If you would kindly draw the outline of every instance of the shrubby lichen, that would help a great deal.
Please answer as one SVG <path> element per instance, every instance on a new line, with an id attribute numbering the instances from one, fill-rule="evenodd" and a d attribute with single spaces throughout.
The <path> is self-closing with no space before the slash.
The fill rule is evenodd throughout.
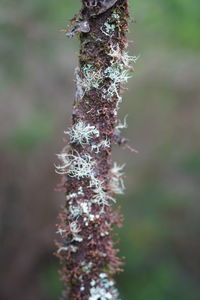
<path id="1" fill-rule="evenodd" d="M 80 120 L 75 124 L 68 130 L 64 132 L 64 133 L 69 135 L 70 139 L 70 143 L 77 143 L 83 146 L 86 144 L 89 144 L 92 138 L 95 137 L 99 137 L 99 130 L 92 125 L 88 124 L 85 122 L 81 120 Z"/>
<path id="2" fill-rule="evenodd" d="M 75 177 L 78 179 L 82 178 L 87 177 L 89 178 L 93 172 L 94 165 L 95 163 L 92 159 L 92 157 L 88 154 L 84 154 L 81 156 L 76 150 L 76 155 L 68 153 L 62 153 L 57 155 L 60 160 L 61 160 L 62 164 L 63 165 L 60 165 L 56 166 L 56 172 L 60 174 L 67 174 L 71 177 Z"/>

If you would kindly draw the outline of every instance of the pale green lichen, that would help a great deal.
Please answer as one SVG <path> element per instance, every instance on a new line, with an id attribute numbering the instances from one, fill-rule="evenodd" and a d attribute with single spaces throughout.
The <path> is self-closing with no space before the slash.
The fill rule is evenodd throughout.
<path id="1" fill-rule="evenodd" d="M 103 77 L 102 79 L 102 74 L 101 70 L 96 70 L 92 64 L 85 64 L 82 68 L 83 77 L 78 79 L 80 80 L 79 84 L 81 85 L 85 92 L 89 91 L 92 88 L 99 88 L 101 83 L 102 83 Z"/>
<path id="2" fill-rule="evenodd" d="M 109 77 L 113 82 L 115 84 L 127 82 L 130 77 L 131 79 L 131 77 L 128 70 L 123 70 L 119 65 L 115 64 L 105 69 L 104 73 L 106 77 Z"/>
<path id="3" fill-rule="evenodd" d="M 111 24 L 106 21 L 101 28 L 102 33 L 103 33 L 107 36 L 112 36 L 114 32 L 116 27 L 115 24 Z"/>
<path id="4" fill-rule="evenodd" d="M 119 14 L 114 13 L 111 15 L 111 19 L 112 18 L 116 20 L 120 20 L 120 18 Z"/>
<path id="5" fill-rule="evenodd" d="M 118 103 L 121 102 L 122 98 L 119 93 L 120 85 L 122 83 L 127 82 L 130 77 L 131 77 L 128 70 L 124 69 L 123 69 L 117 64 L 113 64 L 113 65 L 106 68 L 104 72 L 105 76 L 110 79 L 111 79 L 111 82 L 109 88 L 104 90 L 104 97 L 108 99 L 108 101 L 111 101 L 113 96 L 116 95 L 118 99 L 118 101 L 117 105 L 118 107 Z"/>
<path id="6" fill-rule="evenodd" d="M 129 68 L 132 62 L 136 63 L 139 57 L 137 56 L 129 56 L 127 52 L 123 51 L 121 51 L 120 47 L 117 43 L 116 45 L 111 45 L 110 50 L 108 54 L 110 56 L 113 58 L 113 62 L 117 62 L 121 69 L 122 68 Z"/>

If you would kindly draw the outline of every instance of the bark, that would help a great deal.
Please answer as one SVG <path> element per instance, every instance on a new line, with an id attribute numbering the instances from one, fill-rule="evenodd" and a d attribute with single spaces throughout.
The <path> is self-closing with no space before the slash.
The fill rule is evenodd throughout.
<path id="1" fill-rule="evenodd" d="M 75 32 L 79 32 L 80 42 L 79 66 L 76 70 L 76 95 L 73 109 L 72 126 L 66 133 L 68 137 L 68 142 L 66 146 L 58 157 L 61 162 L 57 167 L 57 172 L 63 175 L 61 185 L 65 191 L 66 201 L 59 218 L 58 231 L 60 239 L 57 243 L 58 249 L 57 253 L 62 265 L 62 279 L 66 284 L 66 289 L 63 294 L 63 299 L 76 300 L 80 299 L 85 300 L 105 300 L 109 299 L 118 300 L 119 296 L 114 284 L 113 275 L 120 271 L 122 264 L 120 259 L 118 258 L 112 231 L 116 224 L 120 227 L 122 219 L 118 210 L 112 208 L 115 193 L 123 193 L 124 188 L 122 166 L 113 165 L 111 153 L 112 145 L 120 141 L 120 127 L 118 117 L 118 110 L 121 99 L 120 91 L 121 85 L 129 79 L 130 61 L 134 61 L 135 57 L 128 56 L 126 52 L 127 42 L 126 33 L 128 29 L 127 21 L 128 17 L 128 9 L 127 0 L 112 1 L 115 5 L 104 0 L 100 1 L 82 0 L 83 7 L 79 15 L 73 20 L 74 26 L 68 35 L 72 36 Z M 107 7 L 102 5 L 107 3 Z"/>

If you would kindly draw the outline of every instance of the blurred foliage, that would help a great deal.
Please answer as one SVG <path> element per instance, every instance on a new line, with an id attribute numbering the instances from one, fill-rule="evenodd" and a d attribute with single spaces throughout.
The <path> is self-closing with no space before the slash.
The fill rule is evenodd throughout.
<path id="1" fill-rule="evenodd" d="M 40 279 L 40 284 L 41 288 L 47 296 L 49 300 L 53 300 L 58 298 L 60 294 L 62 289 L 63 289 L 63 285 L 58 276 L 56 276 L 58 273 L 58 266 L 55 262 L 55 264 L 49 264 L 45 266 L 43 272 L 41 272 Z"/>
<path id="2" fill-rule="evenodd" d="M 136 1 L 130 0 L 131 15 L 134 21 L 130 25 L 129 39 L 134 39 L 134 45 L 130 44 L 130 53 L 142 53 L 136 67 L 137 73 L 129 83 L 129 92 L 125 93 L 126 102 L 122 104 L 121 115 L 129 113 L 129 127 L 125 134 L 139 151 L 138 155 L 116 150 L 115 155 L 116 159 L 127 163 L 126 195 L 118 198 L 122 205 L 125 218 L 125 225 L 120 231 L 120 254 L 125 257 L 125 272 L 119 275 L 117 279 L 123 300 L 180 300 L 200 300 L 199 280 L 200 246 L 199 230 L 200 226 L 199 182 L 200 172 L 199 112 L 200 106 L 199 100 L 200 88 L 199 54 L 200 0 L 150 0 Z M 72 85 L 78 50 L 78 42 L 74 40 L 66 40 L 64 34 L 58 31 L 68 26 L 69 20 L 80 9 L 80 1 L 52 0 L 0 0 L 0 35 L 1 40 L 0 53 L 1 64 L 0 75 L 1 105 L 0 117 L 3 122 L 0 129 L 2 136 L 0 141 L 3 145 L 1 158 L 2 172 L 1 186 L 2 190 L 1 211 L 13 224 L 9 224 L 9 234 L 4 235 L 5 229 L 3 220 L 1 225 L 0 236 L 6 244 L 0 255 L 0 259 L 5 265 L 0 272 L 3 279 L 0 294 L 2 300 L 36 300 L 57 299 L 62 288 L 57 275 L 58 261 L 52 257 L 55 216 L 58 212 L 56 201 L 57 196 L 52 191 L 57 180 L 53 171 L 54 153 L 58 152 L 63 145 L 61 139 L 63 129 L 70 124 L 70 114 L 73 96 Z"/>
<path id="3" fill-rule="evenodd" d="M 146 35 L 152 38 L 153 44 L 156 41 L 162 41 L 170 47 L 182 47 L 185 49 L 194 49 L 198 50 L 200 45 L 200 40 L 197 39 L 198 33 L 198 29 L 200 22 L 199 10 L 200 8 L 200 2 L 197 0 L 191 2 L 187 0 L 170 0 L 166 1 L 162 0 L 154 0 L 150 1 L 142 1 L 142 3 L 139 1 L 130 1 L 134 2 L 133 6 L 137 12 L 135 15 L 136 21 L 139 16 L 142 20 L 145 32 Z"/>
<path id="4" fill-rule="evenodd" d="M 11 135 L 7 137 L 7 139 L 6 143 L 7 147 L 13 148 L 22 152 L 29 152 L 36 147 L 37 147 L 46 142 L 50 136 L 52 136 L 53 132 L 52 123 L 50 117 L 51 116 L 47 116 L 44 114 L 39 114 L 37 111 L 37 115 L 29 118 L 25 123 L 25 124 L 15 128 Z"/>

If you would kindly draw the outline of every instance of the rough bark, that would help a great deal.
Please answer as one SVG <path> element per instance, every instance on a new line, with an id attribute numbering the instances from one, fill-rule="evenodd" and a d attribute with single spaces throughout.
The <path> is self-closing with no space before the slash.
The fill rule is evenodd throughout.
<path id="1" fill-rule="evenodd" d="M 64 189 L 66 196 L 66 201 L 62 212 L 59 217 L 58 232 L 60 239 L 57 243 L 58 247 L 57 254 L 61 260 L 62 268 L 62 278 L 66 284 L 66 290 L 63 294 L 63 299 L 78 300 L 95 300 L 119 299 L 118 292 L 114 286 L 113 275 L 121 270 L 121 261 L 117 256 L 118 251 L 115 247 L 112 230 L 114 225 L 121 225 L 122 219 L 117 209 L 113 210 L 111 205 L 115 202 L 114 193 L 123 193 L 124 188 L 122 166 L 113 165 L 111 153 L 113 143 L 121 143 L 120 131 L 121 125 L 118 120 L 118 110 L 121 99 L 120 90 L 122 84 L 129 78 L 130 62 L 137 58 L 128 56 L 125 50 L 128 43 L 126 38 L 128 13 L 127 0 L 110 1 L 102 0 L 98 1 L 82 0 L 83 7 L 79 15 L 73 21 L 74 25 L 69 35 L 79 32 L 80 42 L 79 66 L 76 70 L 76 95 L 73 109 L 72 126 L 66 133 L 68 137 L 68 144 L 58 156 L 62 164 L 57 165 L 57 172 L 63 175 L 61 185 Z"/>

